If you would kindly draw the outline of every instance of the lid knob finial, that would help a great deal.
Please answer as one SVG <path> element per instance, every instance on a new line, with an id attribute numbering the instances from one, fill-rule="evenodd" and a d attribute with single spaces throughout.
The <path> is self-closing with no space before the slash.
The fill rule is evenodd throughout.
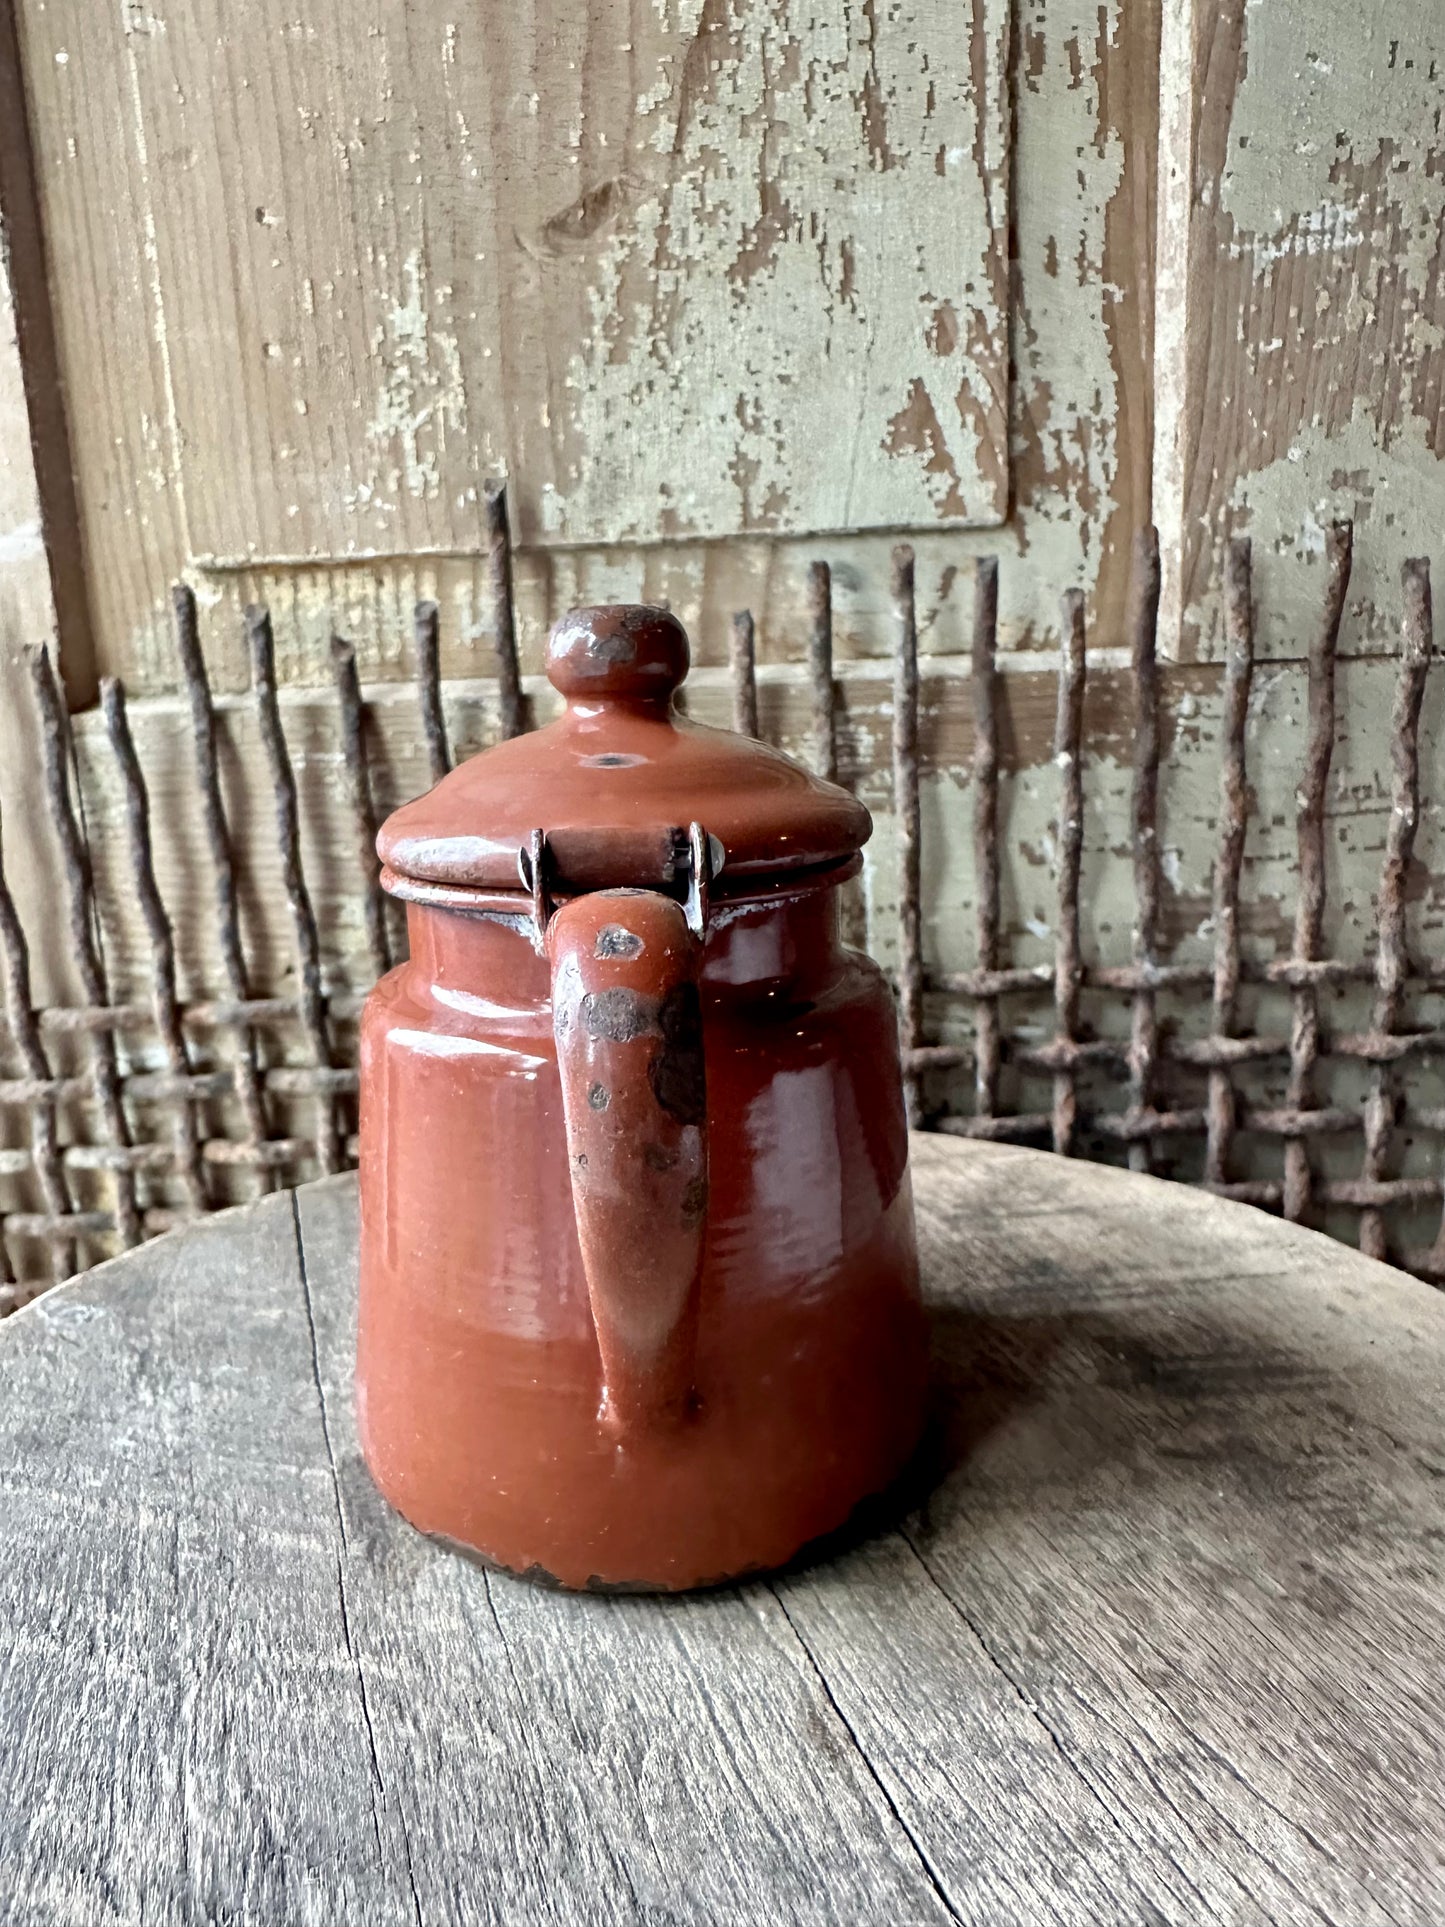
<path id="1" fill-rule="evenodd" d="M 667 702 L 687 674 L 690 660 L 688 638 L 680 622 L 668 610 L 648 605 L 614 604 L 574 609 L 553 626 L 547 649 L 547 675 L 553 686 L 569 700 L 616 699 Z"/>

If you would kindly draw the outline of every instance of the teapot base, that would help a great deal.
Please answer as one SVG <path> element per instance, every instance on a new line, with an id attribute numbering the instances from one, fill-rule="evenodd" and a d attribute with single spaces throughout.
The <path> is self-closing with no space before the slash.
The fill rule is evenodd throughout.
<path id="1" fill-rule="evenodd" d="M 564 1578 L 535 1562 L 523 1567 L 444 1532 L 415 1528 L 440 1550 L 476 1566 L 543 1590 L 611 1596 L 652 1596 L 710 1591 L 823 1561 L 886 1529 L 890 1514 L 903 1508 L 905 1492 L 912 1492 L 910 1473 L 921 1454 L 924 1427 L 898 1467 L 877 1487 L 857 1497 L 837 1523 L 810 1536 L 783 1557 L 751 1563 L 711 1575 L 685 1579 L 606 1579 L 593 1574 L 581 1582 Z M 887 1505 L 891 1494 L 898 1494 L 898 1508 Z"/>
<path id="2" fill-rule="evenodd" d="M 688 1591 L 779 1568 L 846 1525 L 863 1503 L 885 1492 L 910 1465 L 924 1428 L 927 1379 L 926 1324 L 918 1295 L 910 1195 L 906 1181 L 863 1249 L 827 1277 L 749 1306 L 734 1302 L 726 1323 L 703 1320 L 698 1375 L 707 1396 L 684 1422 L 615 1435 L 597 1416 L 596 1345 L 511 1343 L 419 1302 L 417 1293 L 374 1294 L 362 1329 L 357 1426 L 364 1456 L 380 1493 L 417 1529 L 513 1573 L 571 1590 Z"/>

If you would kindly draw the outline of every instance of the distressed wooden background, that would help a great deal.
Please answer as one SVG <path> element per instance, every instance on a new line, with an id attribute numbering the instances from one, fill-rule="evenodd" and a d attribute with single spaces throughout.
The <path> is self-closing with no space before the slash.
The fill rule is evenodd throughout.
<path id="1" fill-rule="evenodd" d="M 168 609 L 173 579 L 197 586 L 209 672 L 225 706 L 248 687 L 241 609 L 269 603 L 331 978 L 360 981 L 366 962 L 338 796 L 330 636 L 349 637 L 377 722 L 382 803 L 423 783 L 426 753 L 406 686 L 414 601 L 435 597 L 459 749 L 489 741 L 497 708 L 482 485 L 505 473 L 513 502 L 520 662 L 533 697 L 547 622 L 577 600 L 666 599 L 695 636 L 694 713 L 724 719 L 728 618 L 754 610 L 766 732 L 806 741 L 807 565 L 828 559 L 850 768 L 880 819 L 866 881 L 885 952 L 897 893 L 890 799 L 888 550 L 901 527 L 915 546 L 923 678 L 924 955 L 937 974 L 974 963 L 966 664 L 976 561 L 1001 557 L 1003 938 L 1019 958 L 1050 955 L 1055 806 L 1050 759 L 1060 591 L 1084 591 L 1090 664 L 1086 942 L 1099 957 L 1127 956 L 1131 918 L 1126 717 L 1109 692 L 1122 665 L 1130 539 L 1152 519 L 1162 531 L 1165 779 L 1163 931 L 1178 954 L 1207 954 L 1223 643 L 1220 558 L 1230 534 L 1253 535 L 1261 662 L 1247 723 L 1257 831 L 1246 857 L 1247 945 L 1286 946 L 1293 902 L 1293 799 L 1303 738 L 1303 661 L 1321 602 L 1326 528 L 1353 520 L 1356 562 L 1340 637 L 1342 729 L 1326 802 L 1331 864 L 1327 948 L 1365 953 L 1392 800 L 1385 768 L 1403 556 L 1435 550 L 1445 511 L 1441 474 L 1444 16 L 1402 0 L 1343 10 L 1314 1 L 849 0 L 811 11 L 786 0 L 604 0 L 463 14 L 443 0 L 221 4 L 5 0 L 0 17 L 0 205 L 7 249 L 0 365 L 0 778 L 8 868 L 37 943 L 36 996 L 74 1000 L 74 966 L 52 905 L 55 854 L 37 811 L 24 643 L 58 644 L 117 986 L 144 976 L 115 790 L 93 705 L 102 674 L 123 676 L 162 831 L 156 852 L 184 966 L 205 976 L 207 923 Z M 225 722 L 226 784 L 256 857 L 248 914 L 262 989 L 287 989 L 292 953 L 269 873 L 268 792 L 247 709 Z M 1438 819 L 1427 803 L 1410 884 L 1412 941 L 1438 944 L 1445 874 Z M 1435 681 L 1422 725 L 1422 791 L 1445 795 Z"/>

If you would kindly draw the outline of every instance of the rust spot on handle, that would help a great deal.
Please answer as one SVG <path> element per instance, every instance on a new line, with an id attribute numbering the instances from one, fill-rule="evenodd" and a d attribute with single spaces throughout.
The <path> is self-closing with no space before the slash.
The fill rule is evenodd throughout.
<path id="1" fill-rule="evenodd" d="M 570 900 L 554 912 L 546 937 L 552 968 L 553 1012 L 577 1230 L 602 1365 L 602 1413 L 623 1439 L 671 1426 L 698 1408 L 693 1372 L 697 1304 L 708 1200 L 706 1098 L 701 1001 L 697 982 L 703 948 L 682 906 L 659 893 L 611 891 Z"/>

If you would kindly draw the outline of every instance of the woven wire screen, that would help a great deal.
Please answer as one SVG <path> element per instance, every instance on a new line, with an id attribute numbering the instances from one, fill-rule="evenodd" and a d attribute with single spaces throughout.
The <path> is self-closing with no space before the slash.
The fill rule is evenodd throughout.
<path id="1" fill-rule="evenodd" d="M 1402 648 L 1388 744 L 1392 804 L 1378 884 L 1373 957 L 1363 963 L 1324 955 L 1327 789 L 1337 725 L 1334 661 L 1350 572 L 1351 531 L 1340 524 L 1327 537 L 1327 593 L 1308 661 L 1308 729 L 1297 794 L 1297 893 L 1289 953 L 1261 963 L 1241 954 L 1241 880 L 1251 816 L 1245 729 L 1255 657 L 1249 543 L 1232 541 L 1225 562 L 1226 639 L 1210 962 L 1171 962 L 1161 933 L 1159 559 L 1152 530 L 1136 542 L 1130 614 L 1132 941 L 1128 962 L 1091 961 L 1083 951 L 1085 604 L 1078 590 L 1062 596 L 1054 768 L 1057 782 L 1052 963 L 1017 965 L 1006 954 L 1002 927 L 997 564 L 977 567 L 970 684 L 974 967 L 926 975 L 920 794 L 920 674 L 912 550 L 893 551 L 892 789 L 897 859 L 896 979 L 910 1120 L 927 1129 L 1117 1159 L 1337 1230 L 1345 1214 L 1366 1251 L 1445 1278 L 1441 1164 L 1445 1109 L 1422 1101 L 1419 1068 L 1445 1052 L 1445 1030 L 1416 1016 L 1421 1000 L 1445 988 L 1445 966 L 1410 955 L 1406 892 L 1419 820 L 1419 723 L 1432 647 L 1429 565 L 1409 561 L 1402 576 Z M 157 881 L 150 799 L 119 682 L 102 686 L 104 726 L 124 802 L 128 871 L 149 947 L 149 996 L 111 1001 L 91 857 L 75 798 L 70 720 L 47 652 L 30 653 L 48 815 L 63 859 L 60 892 L 83 1001 L 60 1009 L 34 1007 L 27 937 L 0 862 L 0 932 L 8 1031 L 0 1093 L 0 1309 L 10 1310 L 52 1281 L 209 1210 L 354 1163 L 358 992 L 330 987 L 302 853 L 302 807 L 278 698 L 271 619 L 262 607 L 246 614 L 252 700 L 274 803 L 274 830 L 293 953 L 294 995 L 253 995 L 209 684 L 190 590 L 175 590 L 175 636 L 221 979 L 207 999 L 181 999 L 173 924 Z M 404 923 L 379 888 L 368 714 L 351 645 L 333 642 L 333 692 L 366 953 L 376 975 L 405 955 Z M 829 567 L 810 569 L 807 648 L 811 761 L 825 775 L 839 775 L 840 716 Z M 525 728 L 504 491 L 487 493 L 500 732 Z M 415 692 L 432 780 L 450 766 L 435 603 L 419 604 L 414 628 Z M 729 662 L 735 727 L 758 734 L 754 622 L 743 612 L 732 621 Z M 1326 999 L 1344 989 L 1363 999 L 1364 1020 L 1351 1029 L 1331 1026 Z M 964 1012 L 966 1042 L 929 1042 L 929 1012 Z M 1399 1174 L 1405 1139 L 1427 1146 L 1429 1170 Z M 1333 1094 L 1340 1065 L 1357 1071 L 1348 1102 Z M 844 905 L 853 938 L 866 938 L 857 901 Z"/>

